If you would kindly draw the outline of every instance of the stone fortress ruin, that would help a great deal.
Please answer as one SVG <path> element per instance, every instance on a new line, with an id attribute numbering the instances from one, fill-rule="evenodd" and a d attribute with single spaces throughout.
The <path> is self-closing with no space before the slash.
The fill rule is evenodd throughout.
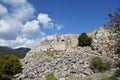
<path id="1" fill-rule="evenodd" d="M 53 37 L 54 38 L 50 40 L 48 39 L 43 40 L 40 44 L 36 46 L 33 50 L 38 51 L 46 52 L 53 51 L 68 51 L 77 46 L 78 44 L 78 39 L 79 35 L 75 34 L 74 35 L 72 34 L 65 34 L 67 35 L 62 35 L 60 36 L 56 35 Z"/>

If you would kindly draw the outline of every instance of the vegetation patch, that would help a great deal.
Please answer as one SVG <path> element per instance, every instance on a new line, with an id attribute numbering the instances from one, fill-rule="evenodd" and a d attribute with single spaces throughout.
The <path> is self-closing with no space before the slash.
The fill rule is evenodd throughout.
<path id="1" fill-rule="evenodd" d="M 111 78 L 112 76 L 112 74 L 104 73 L 99 73 L 97 74 L 91 75 L 83 78 L 79 78 L 74 75 L 70 75 L 68 79 L 65 80 L 118 80 L 115 78 Z"/>
<path id="2" fill-rule="evenodd" d="M 55 52 L 48 52 L 45 54 L 49 57 L 56 59 L 56 58 L 60 58 L 61 56 L 60 57 L 59 53 Z"/>
<path id="3" fill-rule="evenodd" d="M 79 36 L 78 41 L 78 46 L 82 46 L 82 47 L 86 46 L 90 46 L 92 42 L 92 38 L 88 37 L 89 36 L 85 33 L 83 33 Z"/>
<path id="4" fill-rule="evenodd" d="M 120 60 L 118 60 L 116 66 L 117 69 L 114 75 L 114 76 L 119 77 L 120 77 Z"/>
<path id="5" fill-rule="evenodd" d="M 55 55 L 55 53 L 53 52 L 49 52 L 45 54 L 50 57 L 54 57 Z"/>
<path id="6" fill-rule="evenodd" d="M 44 80 L 58 80 L 53 74 L 49 74 L 45 76 L 46 79 Z"/>
<path id="7" fill-rule="evenodd" d="M 9 54 L 7 55 L 0 56 L 0 80 L 11 80 L 13 76 L 14 75 L 20 72 L 21 72 L 21 69 L 22 71 L 21 65 L 17 57 L 13 55 Z"/>
<path id="8" fill-rule="evenodd" d="M 96 58 L 91 59 L 91 63 L 90 68 L 95 72 L 102 72 L 106 70 L 111 68 L 111 63 L 107 61 L 105 61 L 103 62 L 101 58 L 98 57 L 94 57 Z"/>

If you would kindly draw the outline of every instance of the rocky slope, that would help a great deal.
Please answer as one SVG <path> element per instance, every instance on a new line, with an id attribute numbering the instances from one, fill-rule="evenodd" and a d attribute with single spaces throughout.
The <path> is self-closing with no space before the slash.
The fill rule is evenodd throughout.
<path id="1" fill-rule="evenodd" d="M 83 47 L 79 47 L 76 49 L 73 50 L 75 51 L 69 52 L 62 51 L 56 52 L 46 52 L 48 53 L 42 52 L 36 52 L 33 57 L 33 55 L 29 56 L 30 57 L 23 60 L 22 61 L 23 66 L 24 64 L 23 69 L 24 67 L 22 74 L 20 74 L 19 78 L 23 78 L 23 80 L 27 79 L 36 80 L 43 80 L 45 79 L 45 75 L 53 73 L 51 74 L 53 74 L 59 79 L 64 78 L 64 79 L 71 75 L 72 74 L 76 75 L 78 77 L 84 77 L 88 75 L 93 74 L 93 72 L 89 67 L 90 63 L 90 59 L 93 57 L 98 56 L 96 51 L 92 51 L 90 47 L 86 47 L 82 48 Z M 35 53 L 31 51 L 30 51 L 29 53 Z M 103 58 L 102 55 L 101 57 Z"/>
<path id="2" fill-rule="evenodd" d="M 79 35 L 73 35 L 71 34 L 59 36 L 55 36 L 54 39 L 50 40 L 45 40 L 43 41 L 29 52 L 27 54 L 25 58 L 21 60 L 22 66 L 23 64 L 23 69 L 22 73 L 16 75 L 15 74 L 16 80 L 22 79 L 23 80 L 45 80 L 45 75 L 49 74 L 53 74 L 60 80 L 64 80 L 68 78 L 71 74 L 74 75 L 79 78 L 84 77 L 88 75 L 94 74 L 94 73 L 89 67 L 91 58 L 97 56 L 101 57 L 103 59 L 108 60 L 112 60 L 110 59 L 109 59 L 108 55 L 112 55 L 114 60 L 115 57 L 117 56 L 113 55 L 116 49 L 116 41 L 117 43 L 119 38 L 120 40 L 120 35 L 119 33 L 120 27 L 119 25 L 116 29 L 116 26 L 112 26 L 114 27 L 102 27 L 96 30 L 89 34 L 93 39 L 92 46 L 92 50 L 91 47 L 78 47 L 77 44 L 78 41 L 77 40 Z"/>
<path id="3" fill-rule="evenodd" d="M 118 24 L 114 24 L 116 25 L 109 27 L 105 26 L 107 27 L 101 27 L 98 29 L 97 29 L 89 34 L 90 38 L 91 36 L 93 40 L 92 45 L 96 51 L 98 51 L 100 53 L 102 53 L 100 54 L 106 56 L 110 55 L 114 55 L 115 51 L 116 53 L 117 47 L 119 45 L 117 45 L 120 40 L 120 23 L 118 26 Z"/>

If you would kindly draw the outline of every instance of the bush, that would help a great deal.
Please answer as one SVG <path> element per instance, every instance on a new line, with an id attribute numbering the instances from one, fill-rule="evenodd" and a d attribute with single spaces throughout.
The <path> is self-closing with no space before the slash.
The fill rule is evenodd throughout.
<path id="1" fill-rule="evenodd" d="M 89 37 L 88 37 L 86 33 L 83 33 L 79 36 L 78 41 L 78 46 L 82 46 L 82 47 L 86 46 L 90 46 L 92 42 L 92 39 Z"/>
<path id="2" fill-rule="evenodd" d="M 117 77 L 120 77 L 120 60 L 119 60 L 116 65 L 117 69 L 115 73 L 116 78 Z"/>
<path id="3" fill-rule="evenodd" d="M 87 80 L 93 80 L 93 79 L 89 77 L 87 78 L 85 79 Z"/>
<path id="4" fill-rule="evenodd" d="M 117 76 L 114 75 L 110 77 L 109 80 L 119 80 Z"/>
<path id="5" fill-rule="evenodd" d="M 110 62 L 106 62 L 108 61 L 104 62 L 98 57 L 96 57 L 92 59 L 91 62 L 90 68 L 94 71 L 101 72 L 102 72 L 110 68 L 111 65 Z"/>
<path id="6" fill-rule="evenodd" d="M 46 80 L 58 80 L 53 74 L 49 74 L 45 76 Z"/>
<path id="7" fill-rule="evenodd" d="M 11 79 L 12 77 L 5 74 L 1 74 L 0 72 L 0 80 L 13 80 Z"/>
<path id="8" fill-rule="evenodd" d="M 22 68 L 21 69 L 21 65 L 17 57 L 11 54 L 7 54 L 7 55 L 0 56 L 0 72 L 1 80 L 3 78 L 3 80 L 5 79 L 4 78 L 9 78 L 18 73 L 21 72 Z M 9 80 L 10 79 L 6 79 L 4 80 Z"/>

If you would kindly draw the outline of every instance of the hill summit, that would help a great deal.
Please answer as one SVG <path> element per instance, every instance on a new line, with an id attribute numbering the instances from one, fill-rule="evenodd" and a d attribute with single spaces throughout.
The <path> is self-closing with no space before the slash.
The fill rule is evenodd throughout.
<path id="1" fill-rule="evenodd" d="M 115 25 L 111 27 L 101 27 L 88 34 L 88 36 L 92 38 L 92 42 L 91 46 L 83 47 L 78 46 L 78 39 L 79 35 L 77 34 L 69 34 L 58 36 L 54 36 L 54 38 L 49 40 L 47 39 L 43 41 L 35 47 L 30 51 L 27 54 L 24 59 L 21 60 L 21 62 L 23 66 L 23 71 L 20 73 L 16 75 L 15 74 L 16 79 L 25 80 L 45 80 L 45 76 L 49 74 L 54 74 L 57 79 L 60 80 L 71 80 L 69 79 L 68 79 L 70 75 L 73 75 L 79 78 L 81 78 L 89 75 L 97 73 L 90 69 L 90 62 L 93 57 L 98 57 L 98 56 L 104 60 L 114 62 L 114 59 L 117 59 L 117 55 L 115 53 L 118 46 L 117 43 L 119 42 L 120 36 L 120 25 L 118 26 Z M 110 70 L 107 72 L 111 72 L 114 70 Z M 111 55 L 112 57 L 112 58 L 110 57 Z"/>

